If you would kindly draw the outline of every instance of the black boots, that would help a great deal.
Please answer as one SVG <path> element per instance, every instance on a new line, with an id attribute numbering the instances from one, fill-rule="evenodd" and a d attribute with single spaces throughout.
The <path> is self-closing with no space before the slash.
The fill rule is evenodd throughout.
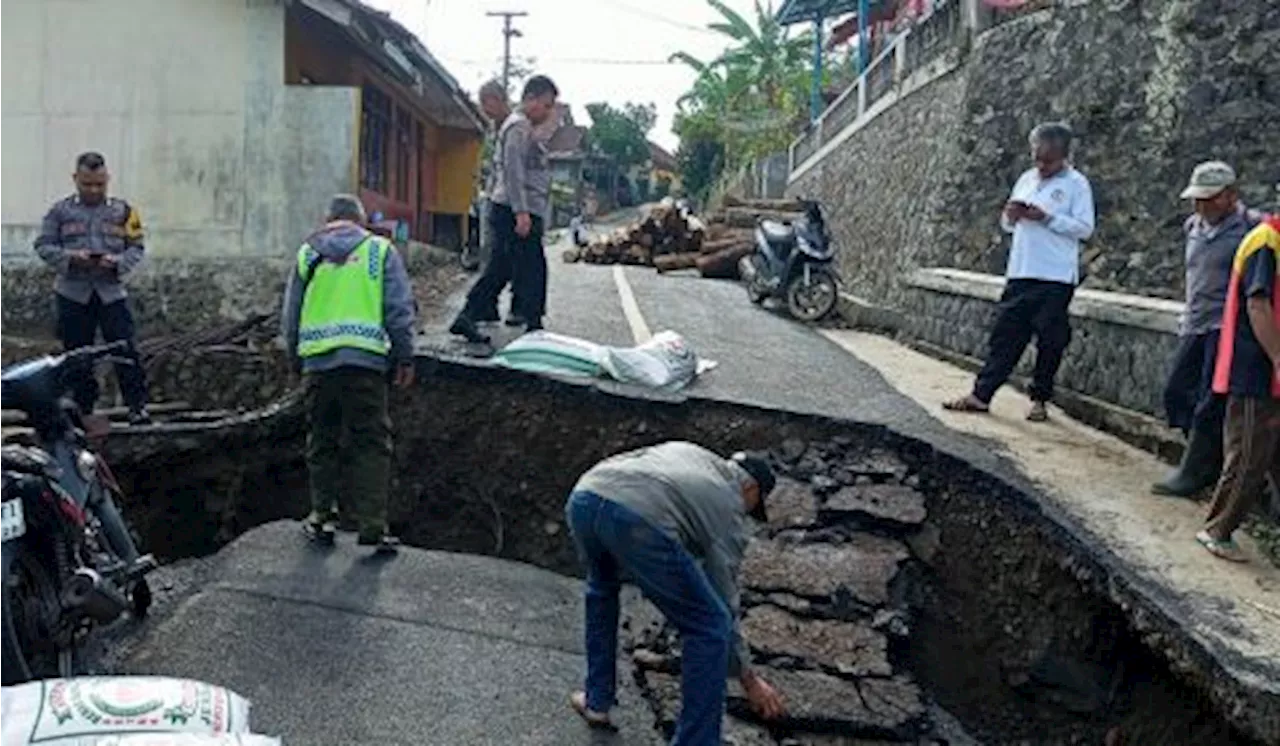
<path id="1" fill-rule="evenodd" d="M 486 344 L 490 342 L 490 338 L 479 330 L 474 321 L 464 312 L 460 313 L 450 327 L 449 332 L 455 335 L 464 337 L 468 342 L 475 344 Z"/>
<path id="2" fill-rule="evenodd" d="M 1191 430 L 1182 459 L 1177 469 L 1162 481 L 1152 485 L 1152 492 L 1157 495 L 1183 497 L 1191 497 L 1202 490 L 1214 485 L 1219 477 L 1223 461 L 1222 432 L 1215 427 L 1211 433 L 1199 428 Z"/>

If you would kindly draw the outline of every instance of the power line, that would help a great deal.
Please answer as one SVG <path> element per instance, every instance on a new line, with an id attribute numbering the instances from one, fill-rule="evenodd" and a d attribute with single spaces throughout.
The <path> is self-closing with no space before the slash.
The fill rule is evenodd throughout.
<path id="1" fill-rule="evenodd" d="M 537 64 L 550 63 L 594 65 L 637 65 L 648 66 L 679 65 L 684 64 L 678 61 L 663 60 L 588 58 L 550 58 L 536 57 Z M 464 66 L 486 66 L 492 64 L 496 61 L 482 60 L 471 60 L 449 59 L 449 63 Z"/>
<path id="2" fill-rule="evenodd" d="M 715 34 L 720 33 L 704 26 L 697 26 L 681 22 L 660 14 L 616 0 L 596 0 L 605 4 L 627 13 L 678 28 L 704 33 Z"/>

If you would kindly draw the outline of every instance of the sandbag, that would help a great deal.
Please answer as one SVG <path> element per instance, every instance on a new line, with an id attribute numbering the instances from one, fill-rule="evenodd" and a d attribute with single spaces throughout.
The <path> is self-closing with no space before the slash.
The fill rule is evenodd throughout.
<path id="1" fill-rule="evenodd" d="M 612 377 L 620 381 L 667 390 L 677 390 L 692 381 L 700 371 L 698 356 L 685 342 L 682 336 L 672 331 L 664 331 L 657 334 L 648 342 L 632 348 L 608 348 L 601 367 Z"/>
<path id="2" fill-rule="evenodd" d="M 30 743 L 61 746 L 95 746 L 105 736 L 142 735 L 172 733 L 213 736 L 250 734 L 249 702 L 228 689 L 193 680 L 150 676 L 104 676 L 45 680 L 3 688 L 0 692 L 0 730 L 3 746 L 17 746 Z"/>
<path id="3" fill-rule="evenodd" d="M 544 331 L 538 331 L 523 335 L 502 348 L 493 358 L 494 363 L 509 368 L 533 372 L 585 377 L 597 377 L 601 375 L 602 365 L 606 352 L 603 346 L 585 340 Z"/>

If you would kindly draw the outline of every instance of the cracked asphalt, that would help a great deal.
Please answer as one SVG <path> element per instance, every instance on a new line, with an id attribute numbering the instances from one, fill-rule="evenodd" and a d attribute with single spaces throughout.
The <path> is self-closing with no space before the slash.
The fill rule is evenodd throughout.
<path id="1" fill-rule="evenodd" d="M 109 663 L 131 672 L 186 676 L 226 685 L 253 701 L 255 730 L 283 737 L 287 744 L 648 744 L 661 742 L 636 690 L 627 684 L 618 716 L 623 732 L 611 737 L 587 731 L 566 706 L 566 694 L 578 685 L 583 669 L 579 581 L 534 568 L 495 559 L 410 550 L 391 562 L 370 562 L 344 538 L 337 550 L 321 555 L 305 544 L 294 524 L 272 524 L 249 532 L 214 557 L 163 569 L 156 577 L 162 587 L 154 618 L 122 638 Z M 779 313 L 752 306 L 737 283 L 703 280 L 691 275 L 658 275 L 649 268 L 628 267 L 621 271 L 650 330 L 681 332 L 696 351 L 720 364 L 681 395 L 882 425 L 988 470 L 1030 495 L 1046 495 L 996 432 L 956 429 L 885 378 L 893 371 L 880 354 L 874 365 L 858 355 L 857 345 L 791 322 Z M 548 329 L 613 345 L 633 345 L 632 329 L 622 312 L 614 268 L 563 264 L 559 247 L 548 247 L 551 281 Z M 1231 642 L 1229 633 L 1213 628 L 1214 618 L 1190 616 L 1184 623 L 1229 669 L 1246 657 L 1255 685 L 1280 698 L 1280 679 L 1265 681 L 1265 672 L 1277 669 L 1280 649 L 1267 661 Z M 456 342 L 444 331 L 463 298 L 461 290 L 448 301 L 448 312 L 425 320 L 419 354 L 482 365 L 484 352 Z M 1159 604 L 1183 594 L 1139 566 L 1139 573 Z M 1280 622 L 1255 615 L 1249 621 L 1276 629 Z M 499 326 L 499 345 L 516 334 Z M 1110 559 L 1116 572 L 1130 572 L 1120 559 Z M 605 384 L 602 389 L 626 394 L 626 387 Z M 1186 604 L 1169 604 L 1174 613 L 1185 613 Z"/>

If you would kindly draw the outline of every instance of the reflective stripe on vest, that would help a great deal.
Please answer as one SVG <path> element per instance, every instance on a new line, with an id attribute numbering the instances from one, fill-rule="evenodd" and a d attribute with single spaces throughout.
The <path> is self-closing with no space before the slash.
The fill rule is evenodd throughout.
<path id="1" fill-rule="evenodd" d="M 1260 251 L 1271 251 L 1277 255 L 1277 290 L 1280 290 L 1280 217 L 1273 216 L 1260 224 L 1247 234 L 1239 246 L 1233 262 L 1229 289 L 1219 341 L 1213 379 L 1213 392 L 1220 394 L 1229 394 L 1236 336 L 1241 314 L 1246 313 L 1246 303 L 1242 297 L 1243 272 L 1249 259 Z M 1272 292 L 1273 319 L 1280 325 L 1280 292 Z M 1280 379 L 1272 375 L 1271 395 L 1280 398 Z"/>
<path id="2" fill-rule="evenodd" d="M 304 295 L 299 326 L 297 355 L 304 358 L 322 355 L 341 349 L 356 349 L 384 356 L 390 351 L 390 342 L 385 330 L 383 305 L 384 271 L 387 252 L 393 250 L 384 239 L 369 236 L 341 263 L 324 260 L 317 265 Z M 298 275 L 305 278 L 316 253 L 310 245 L 304 244 L 298 252 Z"/>

